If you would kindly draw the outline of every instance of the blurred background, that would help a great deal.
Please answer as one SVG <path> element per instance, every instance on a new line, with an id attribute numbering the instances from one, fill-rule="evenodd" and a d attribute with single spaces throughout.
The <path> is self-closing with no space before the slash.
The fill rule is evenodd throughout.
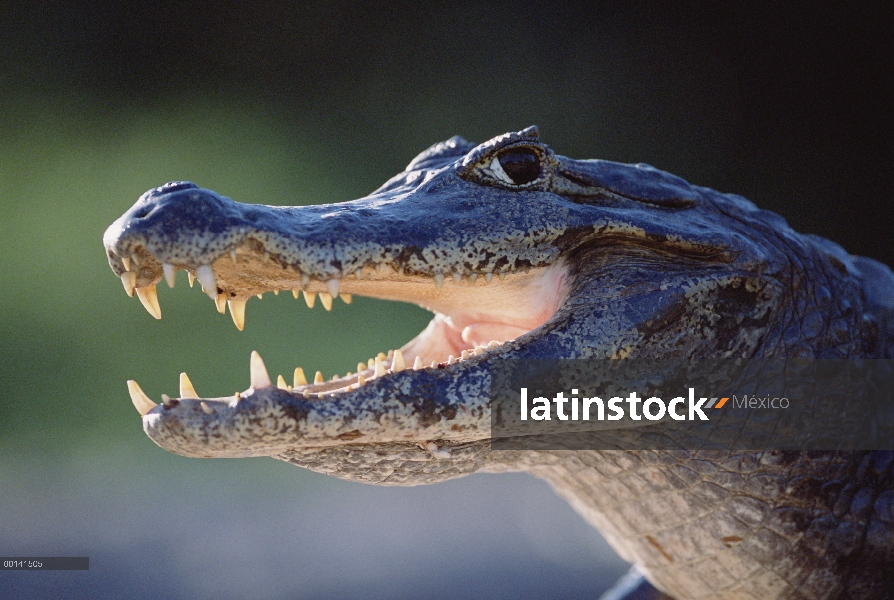
<path id="1" fill-rule="evenodd" d="M 327 312 L 283 295 L 250 301 L 242 334 L 180 273 L 177 288 L 158 287 L 164 319 L 155 322 L 107 268 L 101 233 L 144 192 L 167 181 L 187 179 L 242 202 L 272 204 L 324 203 L 361 197 L 378 186 L 431 144 L 457 134 L 478 142 L 534 124 L 557 154 L 651 164 L 702 185 L 740 194 L 786 217 L 795 229 L 829 237 L 851 251 L 894 264 L 891 14 L 883 2 L 795 8 L 786 5 L 510 2 L 357 3 L 353 2 L 7 2 L 0 4 L 0 520 L 0 554 L 7 556 L 90 556 L 88 572 L 0 572 L 0 598 L 594 598 L 627 568 L 589 527 L 542 482 L 524 475 L 475 476 L 426 488 L 380 488 L 333 480 L 271 460 L 194 460 L 168 454 L 145 437 L 124 383 L 133 377 L 151 397 L 177 393 L 177 374 L 186 370 L 202 396 L 226 395 L 248 387 L 248 354 L 258 349 L 273 375 L 301 366 L 330 375 L 411 339 L 430 318 L 418 307 L 360 299 Z"/>

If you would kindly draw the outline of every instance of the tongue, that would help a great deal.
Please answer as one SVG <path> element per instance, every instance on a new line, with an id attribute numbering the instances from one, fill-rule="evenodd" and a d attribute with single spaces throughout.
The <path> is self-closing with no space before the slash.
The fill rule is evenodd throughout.
<path id="1" fill-rule="evenodd" d="M 469 347 L 484 346 L 493 339 L 501 342 L 515 338 L 527 332 L 524 328 L 498 323 L 475 323 L 465 327 L 462 331 L 461 338 Z"/>

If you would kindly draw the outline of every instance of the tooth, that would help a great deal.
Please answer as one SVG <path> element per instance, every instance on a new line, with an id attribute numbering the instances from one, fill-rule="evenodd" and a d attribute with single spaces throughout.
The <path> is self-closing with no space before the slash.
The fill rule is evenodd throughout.
<path id="1" fill-rule="evenodd" d="M 314 306 L 316 298 L 316 293 L 308 293 L 307 291 L 303 291 L 302 293 L 305 301 L 308 307 L 312 309 Z"/>
<path id="2" fill-rule="evenodd" d="M 188 272 L 188 280 L 190 288 L 194 287 L 194 283 L 196 278 L 194 274 L 190 272 Z"/>
<path id="3" fill-rule="evenodd" d="M 326 281 L 326 286 L 329 293 L 333 298 L 338 296 L 340 285 L 340 278 L 333 278 Z"/>
<path id="4" fill-rule="evenodd" d="M 414 371 L 415 370 L 419 370 L 423 368 L 422 362 L 420 356 L 416 355 L 413 366 Z"/>
<path id="5" fill-rule="evenodd" d="M 246 301 L 242 300 L 228 300 L 227 303 L 233 320 L 238 330 L 242 332 L 245 322 L 245 313 Z"/>
<path id="6" fill-rule="evenodd" d="M 475 349 L 475 353 L 478 354 L 479 354 L 485 351 L 484 347 L 480 346 L 476 346 Z"/>
<path id="7" fill-rule="evenodd" d="M 162 263 L 163 273 L 167 283 L 170 288 L 174 288 L 176 281 L 176 274 L 177 268 L 170 264 L 166 263 Z"/>
<path id="8" fill-rule="evenodd" d="M 140 261 L 138 255 L 135 253 L 131 253 L 131 257 L 130 255 L 131 260 L 134 265 L 138 266 L 140 265 Z"/>
<path id="9" fill-rule="evenodd" d="M 140 414 L 144 416 L 150 411 L 158 405 L 152 401 L 148 397 L 134 380 L 128 380 L 127 383 L 128 389 L 132 402 Z"/>
<path id="10" fill-rule="evenodd" d="M 377 273 L 381 273 L 383 265 L 383 263 L 377 263 L 375 267 L 375 269 Z"/>
<path id="11" fill-rule="evenodd" d="M 368 369 L 372 369 L 373 368 L 375 364 L 375 360 L 374 358 L 370 358 L 367 362 L 367 367 Z"/>
<path id="12" fill-rule="evenodd" d="M 357 280 L 361 280 L 362 278 L 362 268 L 358 268 L 357 270 L 356 268 L 355 275 Z"/>
<path id="13" fill-rule="evenodd" d="M 380 360 L 384 360 L 388 357 L 387 356 L 384 352 L 380 352 L 376 355 Z"/>
<path id="14" fill-rule="evenodd" d="M 238 391 L 234 393 L 234 398 L 236 403 L 240 402 L 242 398 L 240 392 L 239 393 Z"/>
<path id="15" fill-rule="evenodd" d="M 293 379 L 293 383 L 294 387 L 302 386 L 308 384 L 303 370 L 301 367 L 297 367 L 294 371 Z"/>
<path id="16" fill-rule="evenodd" d="M 201 403 L 200 401 L 200 406 L 204 414 L 209 415 L 211 415 L 213 412 L 206 402 L 202 401 Z"/>
<path id="17" fill-rule="evenodd" d="M 265 251 L 263 259 L 264 261 L 264 263 L 268 263 L 270 259 L 270 253 Z"/>
<path id="18" fill-rule="evenodd" d="M 250 359 L 250 386 L 256 390 L 272 386 L 267 370 L 261 357 L 257 351 L 252 351 Z"/>
<path id="19" fill-rule="evenodd" d="M 199 397 L 186 373 L 182 372 L 180 375 L 179 381 L 180 397 L 183 398 L 192 398 L 197 399 Z"/>
<path id="20" fill-rule="evenodd" d="M 357 386 L 360 387 L 364 385 L 365 385 L 366 381 L 363 375 L 362 374 L 358 374 L 357 382 Z"/>
<path id="21" fill-rule="evenodd" d="M 121 260 L 124 267 L 125 271 L 130 271 L 130 267 L 131 261 L 129 257 L 121 257 Z"/>
<path id="22" fill-rule="evenodd" d="M 458 284 L 460 283 L 462 278 L 462 274 L 455 272 L 452 275 L 452 276 L 455 282 Z"/>
<path id="23" fill-rule="evenodd" d="M 171 398 L 166 394 L 162 394 L 161 396 L 162 402 L 164 406 L 169 408 L 173 406 L 173 404 Z"/>
<path id="24" fill-rule="evenodd" d="M 157 319 L 161 319 L 161 312 L 156 289 L 156 287 L 153 283 L 153 285 L 136 289 L 137 296 L 143 305 L 150 314 Z"/>
<path id="25" fill-rule="evenodd" d="M 436 273 L 434 276 L 434 282 L 436 286 L 437 289 L 440 289 L 443 284 L 444 280 L 444 274 L 442 273 Z"/>
<path id="26" fill-rule="evenodd" d="M 125 291 L 131 299 L 134 295 L 136 281 L 137 275 L 135 272 L 126 271 L 120 275 Z"/>
<path id="27" fill-rule="evenodd" d="M 298 299 L 300 292 L 301 291 L 297 289 L 293 289 L 292 292 L 293 297 L 294 299 Z"/>
<path id="28" fill-rule="evenodd" d="M 286 383 L 282 375 L 280 374 L 277 379 L 277 388 L 284 390 L 289 391 L 288 385 Z"/>
<path id="29" fill-rule="evenodd" d="M 226 310 L 226 306 L 227 298 L 226 294 L 219 294 L 215 300 L 217 311 L 221 314 L 225 314 Z"/>
<path id="30" fill-rule="evenodd" d="M 469 358 L 470 354 L 468 350 L 463 350 L 461 354 L 461 360 L 465 360 Z"/>
<path id="31" fill-rule="evenodd" d="M 478 273 L 473 272 L 468 277 L 470 285 L 471 283 L 473 286 L 478 276 Z"/>
<path id="32" fill-rule="evenodd" d="M 377 356 L 374 365 L 375 370 L 374 377 L 379 377 L 384 376 L 386 372 L 384 366 L 382 359 Z"/>
<path id="33" fill-rule="evenodd" d="M 368 368 L 366 364 L 358 361 L 357 365 L 357 369 L 358 373 L 362 372 Z"/>
<path id="34" fill-rule="evenodd" d="M 397 349 L 394 353 L 392 361 L 392 372 L 398 372 L 402 371 L 406 368 L 404 358 L 401 350 Z"/>
<path id="35" fill-rule="evenodd" d="M 306 287 L 308 285 L 310 278 L 308 274 L 302 274 L 301 277 L 301 281 L 302 287 Z"/>
<path id="36" fill-rule="evenodd" d="M 331 311 L 332 307 L 332 302 L 333 298 L 330 294 L 322 291 L 319 295 L 320 300 L 323 306 L 326 311 Z"/>
<path id="37" fill-rule="evenodd" d="M 438 364 L 437 361 L 433 360 L 430 365 L 431 368 L 437 368 Z"/>
<path id="38" fill-rule="evenodd" d="M 492 349 L 496 348 L 500 346 L 500 342 L 496 340 L 491 340 L 487 345 L 487 349 Z"/>
<path id="39" fill-rule="evenodd" d="M 447 364 L 450 365 L 454 364 L 455 360 L 456 360 L 454 356 L 451 353 L 448 358 Z"/>
<path id="40" fill-rule="evenodd" d="M 204 292 L 213 300 L 215 300 L 218 293 L 216 279 L 213 268 L 209 265 L 202 265 L 196 269 L 196 277 L 199 281 Z"/>
<path id="41" fill-rule="evenodd" d="M 273 291 L 274 295 L 277 296 L 278 296 L 278 295 L 280 291 L 281 290 L 276 289 L 274 290 Z"/>
<path id="42" fill-rule="evenodd" d="M 263 294 L 261 293 L 262 294 L 257 294 L 257 298 L 259 299 L 263 299 Z"/>
<path id="43" fill-rule="evenodd" d="M 501 281 L 505 279 L 505 273 L 501 271 L 502 272 L 498 272 L 498 277 Z"/>
<path id="44" fill-rule="evenodd" d="M 236 251 L 237 250 L 233 249 L 231 250 L 230 251 L 230 256 L 233 263 L 236 264 L 237 262 L 237 256 Z"/>
<path id="45" fill-rule="evenodd" d="M 489 272 L 484 274 L 484 278 L 486 283 L 490 283 L 493 277 L 493 273 Z"/>
<path id="46" fill-rule="evenodd" d="M 319 384 L 324 382 L 324 379 L 322 374 L 319 370 L 315 373 L 314 380 L 314 384 Z"/>
<path id="47" fill-rule="evenodd" d="M 337 381 L 339 378 L 338 374 L 334 374 L 331 380 L 332 381 Z"/>
<path id="48" fill-rule="evenodd" d="M 351 304 L 352 302 L 352 295 L 348 293 L 341 293 L 339 296 L 345 304 Z"/>

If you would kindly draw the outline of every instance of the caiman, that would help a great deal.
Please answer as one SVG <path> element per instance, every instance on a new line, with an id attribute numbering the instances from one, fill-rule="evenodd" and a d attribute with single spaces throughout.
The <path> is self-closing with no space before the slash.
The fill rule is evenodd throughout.
<path id="1" fill-rule="evenodd" d="M 894 358 L 894 276 L 888 266 L 850 254 L 828 239 L 795 233 L 779 215 L 760 209 L 743 197 L 699 187 L 647 165 L 571 159 L 555 154 L 532 127 L 476 145 L 458 136 L 430 147 L 368 197 L 336 204 L 286 207 L 241 204 L 188 182 L 172 182 L 147 192 L 105 232 L 104 243 L 111 269 L 156 319 L 161 316 L 155 284 L 183 269 L 242 330 L 247 300 L 261 293 L 285 291 L 328 306 L 339 296 L 349 302 L 352 294 L 415 303 L 435 314 L 428 327 L 404 346 L 356 365 L 349 374 L 327 381 L 296 369 L 293 380 L 272 382 L 257 352 L 250 357 L 250 388 L 233 396 L 201 399 L 183 373 L 179 397 L 152 402 L 133 381 L 127 383 L 147 435 L 164 449 L 190 457 L 270 456 L 320 473 L 385 486 L 434 483 L 476 472 L 527 471 L 550 482 L 659 592 L 680 599 L 893 598 L 894 582 L 894 452 L 673 451 L 493 451 L 490 443 L 489 364 L 506 358 Z"/>

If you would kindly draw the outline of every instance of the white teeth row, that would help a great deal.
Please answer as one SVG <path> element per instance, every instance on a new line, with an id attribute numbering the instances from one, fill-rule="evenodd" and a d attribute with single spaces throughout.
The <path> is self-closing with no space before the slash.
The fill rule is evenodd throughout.
<path id="1" fill-rule="evenodd" d="M 219 313 L 224 314 L 228 305 L 235 325 L 240 331 L 244 329 L 246 300 L 228 300 L 225 294 L 218 294 L 216 279 L 212 266 L 204 265 L 196 269 L 195 275 L 188 272 L 190 288 L 198 278 L 204 292 L 214 300 Z M 139 288 L 136 287 L 137 272 L 128 270 L 121 274 L 121 281 L 128 296 L 132 298 L 136 294 L 147 311 L 157 319 L 162 319 L 156 284 Z M 293 296 L 297 299 L 301 293 L 308 307 L 313 309 L 318 294 L 324 310 L 331 311 L 334 297 L 338 296 L 347 304 L 352 304 L 352 295 L 348 293 L 339 293 L 340 279 L 331 279 L 325 283 L 329 292 L 311 293 L 293 289 Z M 163 262 L 162 267 L 165 280 L 172 289 L 175 285 L 177 267 Z M 123 260 L 125 267 L 129 269 L 132 259 Z M 309 277 L 305 275 L 301 278 L 305 286 L 309 281 Z M 279 290 L 274 290 L 274 294 L 278 296 Z M 262 294 L 257 294 L 258 298 L 263 298 Z"/>
<path id="2" fill-rule="evenodd" d="M 324 393 L 317 393 L 317 397 L 323 397 L 328 393 L 356 390 L 370 380 L 406 370 L 405 360 L 401 350 L 397 349 L 386 354 L 381 352 L 374 358 L 370 358 L 366 364 L 358 363 L 357 381 L 342 388 Z M 272 387 L 271 379 L 262 358 L 257 351 L 252 351 L 250 358 L 250 387 L 256 390 Z M 130 397 L 135 407 L 143 417 L 158 405 L 148 397 L 134 380 L 128 380 L 127 384 Z M 277 388 L 290 392 L 294 389 L 308 384 L 304 371 L 301 367 L 296 367 L 293 376 L 293 386 L 289 386 L 282 375 L 278 375 L 276 382 Z M 180 398 L 189 399 L 196 399 L 200 398 L 186 373 L 181 373 L 179 379 Z M 447 361 L 448 366 L 502 344 L 496 340 L 492 340 L 486 347 L 478 346 L 472 350 L 463 350 L 458 360 L 451 354 Z M 419 356 L 413 362 L 413 371 L 425 368 Z M 314 377 L 314 384 L 323 384 L 324 380 L 322 373 L 317 371 Z M 203 412 L 209 415 L 214 412 L 203 400 L 200 405 Z M 171 406 L 171 399 L 166 394 L 162 394 L 163 403 L 167 406 Z M 312 392 L 305 389 L 303 395 L 308 398 Z M 385 361 L 391 359 L 390 368 L 386 368 Z M 432 361 L 431 367 L 436 369 L 438 362 Z M 336 374 L 331 380 L 336 381 L 341 378 Z M 238 402 L 241 395 L 235 393 Z M 346 379 L 351 376 L 350 372 L 345 375 Z M 365 374 L 369 369 L 374 372 Z"/>
<path id="3" fill-rule="evenodd" d="M 225 304 L 229 305 L 232 318 L 238 329 L 243 331 L 245 320 L 245 300 L 227 300 L 226 294 L 219 294 L 214 269 L 209 265 L 202 265 L 195 270 L 195 274 L 188 273 L 190 287 L 198 280 L 204 292 L 214 301 L 219 313 L 225 313 Z M 133 297 L 135 292 L 148 312 L 157 319 L 161 319 L 161 311 L 155 284 L 140 288 L 136 287 L 137 273 L 130 270 L 131 264 L 139 265 L 139 261 L 136 253 L 127 258 L 121 258 L 126 271 L 120 275 L 124 289 L 128 296 Z M 325 282 L 327 292 L 314 293 L 295 289 L 291 291 L 295 299 L 301 293 L 308 307 L 313 309 L 318 294 L 325 311 L 331 311 L 334 297 L 339 297 L 347 304 L 352 303 L 352 296 L 347 293 L 340 293 L 340 278 L 331 278 Z M 172 289 L 175 285 L 178 267 L 163 262 L 162 267 L 165 280 Z M 441 289 L 445 279 L 444 273 L 436 273 L 432 276 L 436 288 Z M 480 273 L 472 272 L 466 276 L 470 284 L 474 285 Z M 455 272 L 450 274 L 458 285 L 464 276 L 460 273 Z M 301 275 L 302 286 L 306 287 L 311 279 L 306 273 Z M 376 265 L 376 271 L 381 273 L 385 267 L 392 269 L 390 265 L 382 263 Z M 493 273 L 488 272 L 482 275 L 487 284 L 492 280 Z M 357 280 L 361 278 L 362 269 L 356 269 Z M 235 251 L 231 251 L 231 258 L 236 262 Z M 500 280 L 504 278 L 504 273 L 498 273 Z M 262 294 L 258 294 L 258 298 L 262 298 Z M 278 289 L 273 292 L 278 295 Z"/>

